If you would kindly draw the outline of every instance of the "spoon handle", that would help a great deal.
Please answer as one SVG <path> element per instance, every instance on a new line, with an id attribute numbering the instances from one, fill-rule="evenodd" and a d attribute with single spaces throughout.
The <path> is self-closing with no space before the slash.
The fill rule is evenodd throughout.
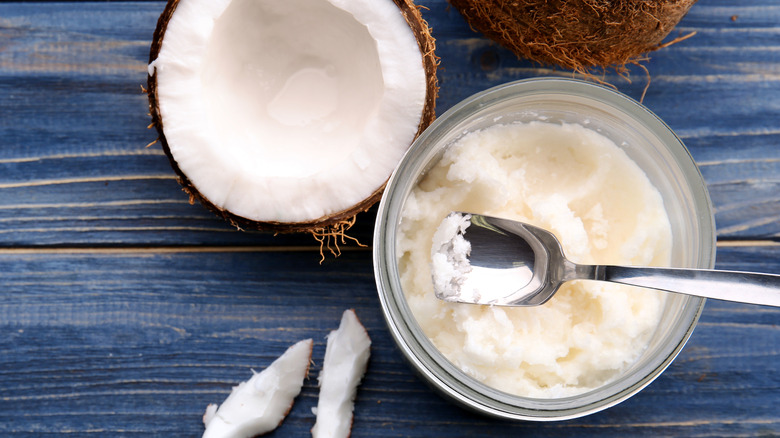
<path id="1" fill-rule="evenodd" d="M 605 281 L 637 286 L 684 294 L 729 301 L 774 306 L 780 307 L 780 275 L 733 271 L 675 268 L 662 268 L 615 266 L 595 266 L 595 279 Z"/>

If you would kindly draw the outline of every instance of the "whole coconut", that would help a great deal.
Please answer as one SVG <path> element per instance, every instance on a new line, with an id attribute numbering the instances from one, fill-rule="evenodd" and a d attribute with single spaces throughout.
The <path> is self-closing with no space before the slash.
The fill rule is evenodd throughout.
<path id="1" fill-rule="evenodd" d="M 552 64 L 584 73 L 594 67 L 622 66 L 634 62 L 643 54 L 663 47 L 662 41 L 685 15 L 697 0 L 464 0 L 449 0 L 473 28 L 522 57 L 547 64 Z"/>

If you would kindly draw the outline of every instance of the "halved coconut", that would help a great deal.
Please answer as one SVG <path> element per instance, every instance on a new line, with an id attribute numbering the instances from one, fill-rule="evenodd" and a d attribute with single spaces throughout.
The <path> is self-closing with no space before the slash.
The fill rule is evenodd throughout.
<path id="1" fill-rule="evenodd" d="M 253 377 L 233 388 L 231 393 L 218 408 L 215 404 L 209 404 L 202 419 L 206 427 L 203 438 L 248 438 L 267 433 L 277 428 L 287 415 L 295 398 L 300 392 L 310 366 L 313 343 L 312 339 L 305 339 L 288 348 L 286 352 L 260 373 L 255 373 Z"/>
<path id="2" fill-rule="evenodd" d="M 354 310 L 348 309 L 343 313 L 339 328 L 328 335 L 324 363 L 319 379 L 320 390 L 317 406 L 314 410 L 316 417 L 315 424 L 311 431 L 314 438 L 322 437 L 329 438 L 345 438 L 350 436 L 353 419 L 354 400 L 357 392 L 357 388 L 365 373 L 369 359 L 371 341 L 366 330 L 357 317 Z"/>
<path id="3" fill-rule="evenodd" d="M 187 193 L 239 228 L 280 231 L 309 231 L 348 221 L 378 201 L 387 179 L 416 136 L 433 121 L 437 89 L 434 41 L 417 7 L 409 0 L 170 0 L 159 19 L 150 54 L 148 92 L 152 119 L 163 148 Z"/>

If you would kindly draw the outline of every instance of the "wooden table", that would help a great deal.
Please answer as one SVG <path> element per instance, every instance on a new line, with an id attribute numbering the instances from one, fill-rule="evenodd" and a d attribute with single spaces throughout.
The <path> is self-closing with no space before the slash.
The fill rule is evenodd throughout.
<path id="1" fill-rule="evenodd" d="M 373 337 L 373 356 L 355 407 L 353 437 L 596 436 L 780 436 L 780 309 L 710 301 L 687 348 L 661 377 L 638 395 L 604 412 L 576 420 L 546 424 L 500 421 L 468 413 L 448 403 L 416 377 L 395 347 L 380 312 L 373 275 L 370 248 L 342 245 L 342 256 L 321 262 L 317 243 L 308 235 L 278 235 L 237 231 L 199 206 L 189 204 L 158 144 L 145 147 L 155 139 L 143 90 L 151 36 L 164 2 L 2 3 L 0 12 L 0 437 L 74 436 L 199 436 L 202 432 L 201 416 L 207 403 L 222 402 L 232 386 L 268 364 L 294 342 L 311 336 L 315 339 L 313 372 L 285 423 L 271 436 L 308 436 L 317 397 L 316 376 L 321 367 L 326 333 L 336 327 L 342 310 L 354 307 Z M 709 185 L 718 227 L 718 268 L 780 273 L 780 3 L 770 0 L 708 0 L 696 4 L 671 37 L 696 31 L 694 37 L 653 54 L 646 64 L 652 78 L 644 103 L 683 137 Z M 545 75 L 568 76 L 572 73 L 522 61 L 472 31 L 444 0 L 425 0 L 424 15 L 432 27 L 441 59 L 439 114 L 472 93 L 511 80 Z M 632 97 L 639 98 L 648 78 L 635 67 L 628 81 L 609 73 L 604 78 Z M 360 215 L 351 235 L 370 244 L 374 211 Z"/>

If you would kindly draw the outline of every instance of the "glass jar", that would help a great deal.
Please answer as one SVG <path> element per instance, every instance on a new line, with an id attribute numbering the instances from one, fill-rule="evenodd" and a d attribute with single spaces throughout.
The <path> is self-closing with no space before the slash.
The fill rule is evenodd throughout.
<path id="1" fill-rule="evenodd" d="M 396 248 L 397 231 L 405 201 L 422 176 L 440 159 L 446 149 L 466 134 L 492 125 L 539 120 L 555 123 L 577 123 L 600 133 L 620 147 L 638 164 L 661 194 L 671 225 L 673 240 L 672 267 L 713 268 L 715 259 L 715 227 L 712 208 L 705 182 L 684 144 L 664 122 L 635 100 L 606 87 L 574 79 L 538 78 L 504 84 L 469 97 L 443 114 L 415 141 L 389 180 L 378 210 L 373 241 L 374 270 L 381 306 L 391 334 L 405 357 L 425 381 L 455 403 L 480 413 L 508 419 L 547 421 L 576 418 L 603 410 L 634 395 L 660 375 L 679 353 L 691 335 L 705 303 L 703 298 L 672 294 L 667 299 L 661 321 L 644 353 L 617 377 L 600 387 L 574 396 L 559 398 L 531 398 L 509 394 L 488 386 L 467 375 L 445 358 L 422 331 L 407 304 L 400 280 Z"/>

